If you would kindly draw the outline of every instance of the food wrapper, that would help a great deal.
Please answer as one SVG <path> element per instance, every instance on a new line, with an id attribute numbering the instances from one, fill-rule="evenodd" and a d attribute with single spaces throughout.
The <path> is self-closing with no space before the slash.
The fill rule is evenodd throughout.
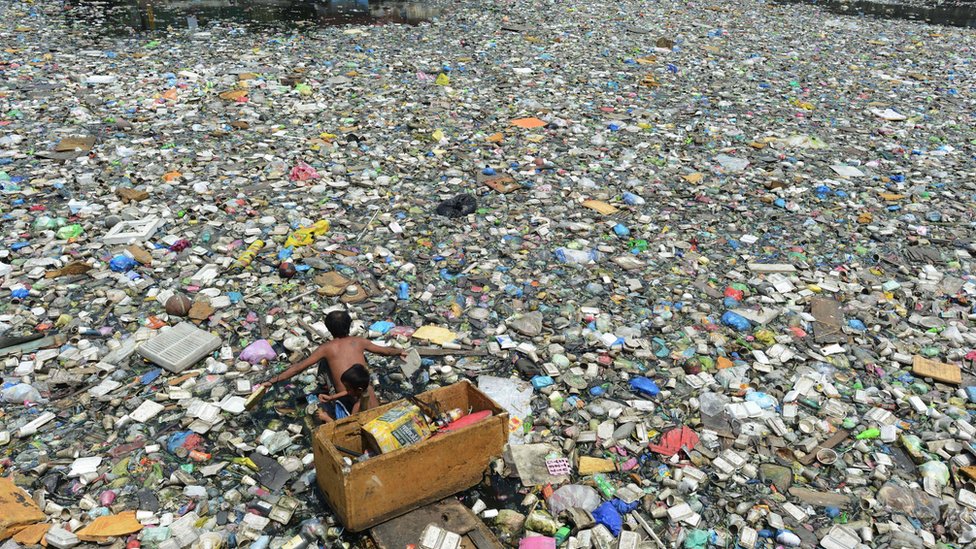
<path id="1" fill-rule="evenodd" d="M 387 453 L 426 440 L 432 433 L 420 409 L 414 405 L 405 403 L 394 407 L 382 415 L 365 424 L 363 428 L 381 453 Z"/>

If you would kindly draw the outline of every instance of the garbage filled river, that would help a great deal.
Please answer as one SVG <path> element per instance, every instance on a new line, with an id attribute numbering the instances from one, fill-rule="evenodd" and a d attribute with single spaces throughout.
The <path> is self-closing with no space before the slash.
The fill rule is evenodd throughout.
<path id="1" fill-rule="evenodd" d="M 715 0 L 678 2 L 519 0 L 416 3 L 0 2 L 0 549 L 35 546 L 170 549 L 354 547 L 488 548 L 963 547 L 976 541 L 976 353 L 974 47 L 968 4 L 901 6 Z M 331 337 L 324 318 L 334 309 L 350 312 L 354 334 L 403 350 L 405 358 L 372 356 L 368 367 L 378 399 L 414 422 L 416 437 L 379 450 L 317 442 L 362 418 L 320 427 L 316 369 L 258 390 Z M 329 491 L 354 486 L 372 466 L 415 461 L 397 482 L 367 483 L 359 516 Z M 499 445 L 466 445 L 425 462 L 443 436 L 468 441 L 500 425 Z M 466 388 L 472 404 L 431 411 L 417 394 Z M 372 511 L 395 500 L 414 532 L 372 524 Z M 432 508 L 412 494 L 419 485 L 438 495 L 470 469 L 481 458 L 472 480 Z"/>

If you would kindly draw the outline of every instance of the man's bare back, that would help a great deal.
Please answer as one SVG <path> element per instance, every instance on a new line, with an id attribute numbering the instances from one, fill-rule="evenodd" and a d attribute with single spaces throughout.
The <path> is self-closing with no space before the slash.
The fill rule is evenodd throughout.
<path id="1" fill-rule="evenodd" d="M 365 351 L 381 355 L 406 357 L 406 353 L 400 349 L 377 345 L 364 338 L 349 336 L 352 319 L 346 311 L 333 311 L 327 315 L 325 322 L 328 329 L 335 339 L 321 345 L 307 358 L 291 366 L 284 371 L 262 383 L 262 385 L 272 385 L 277 382 L 288 379 L 325 359 L 329 365 L 332 383 L 337 393 L 345 392 L 348 388 L 343 385 L 341 379 L 343 374 L 354 365 L 359 364 L 368 367 L 365 357 Z M 371 385 L 368 390 L 368 408 L 378 406 L 378 400 Z"/>
<path id="2" fill-rule="evenodd" d="M 379 346 L 364 338 L 348 336 L 332 340 L 320 346 L 311 356 L 317 356 L 319 361 L 323 358 L 327 360 L 336 392 L 341 392 L 348 389 L 342 385 L 341 378 L 344 372 L 356 364 L 360 364 L 369 367 L 365 357 L 365 351 L 388 356 L 397 355 L 402 355 L 402 351 L 396 348 Z M 369 394 L 371 407 L 378 405 L 374 391 L 370 387 Z"/>

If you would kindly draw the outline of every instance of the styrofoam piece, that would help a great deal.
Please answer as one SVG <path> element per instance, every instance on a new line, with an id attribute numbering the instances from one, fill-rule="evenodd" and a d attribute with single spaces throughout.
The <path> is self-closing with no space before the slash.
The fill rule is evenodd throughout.
<path id="1" fill-rule="evenodd" d="M 187 322 L 182 322 L 151 339 L 139 347 L 138 353 L 145 358 L 157 364 L 170 372 L 179 373 L 200 360 L 210 353 L 219 348 L 222 342 L 221 338 L 197 327 Z"/>
<path id="2" fill-rule="evenodd" d="M 125 221 L 120 222 L 111 228 L 111 229 L 101 240 L 106 244 L 128 244 L 136 242 L 141 242 L 151 237 L 159 228 L 164 223 L 163 219 L 155 217 L 149 217 L 141 220 Z"/>
<path id="3" fill-rule="evenodd" d="M 129 415 L 132 419 L 138 422 L 143 423 L 151 419 L 160 413 L 165 408 L 163 405 L 153 401 L 146 400 L 135 410 L 131 413 Z"/>
<path id="4" fill-rule="evenodd" d="M 93 457 L 77 458 L 71 465 L 68 477 L 75 477 L 96 472 L 103 459 L 97 455 Z"/>

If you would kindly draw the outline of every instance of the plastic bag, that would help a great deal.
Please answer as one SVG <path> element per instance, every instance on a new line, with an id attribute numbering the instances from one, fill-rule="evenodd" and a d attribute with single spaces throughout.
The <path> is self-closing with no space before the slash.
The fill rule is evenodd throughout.
<path id="1" fill-rule="evenodd" d="M 611 502 L 605 502 L 595 509 L 592 513 L 594 520 L 598 523 L 603 525 L 616 537 L 620 535 L 622 529 L 623 521 L 622 517 Z"/>
<path id="2" fill-rule="evenodd" d="M 111 258 L 109 265 L 111 270 L 115 272 L 127 272 L 136 267 L 137 263 L 135 260 L 127 256 L 121 255 Z"/>
<path id="3" fill-rule="evenodd" d="M 615 497 L 611 502 L 616 510 L 622 515 L 626 514 L 637 509 L 640 504 L 639 500 L 628 503 Z"/>
<path id="4" fill-rule="evenodd" d="M 602 500 L 596 490 L 592 487 L 580 485 L 566 485 L 554 491 L 553 495 L 549 498 L 547 504 L 552 515 L 556 516 L 568 509 L 573 508 L 578 508 L 586 511 L 591 512 L 599 506 Z"/>
<path id="5" fill-rule="evenodd" d="M 721 318 L 721 323 L 726 326 L 730 327 L 737 331 L 746 331 L 751 328 L 751 324 L 749 320 L 742 316 L 732 311 L 726 311 Z"/>
<path id="6" fill-rule="evenodd" d="M 462 217 L 474 213 L 477 208 L 477 203 L 475 197 L 469 194 L 460 194 L 442 202 L 436 207 L 435 212 L 439 215 L 451 218 Z"/>
<path id="7" fill-rule="evenodd" d="M 254 342 L 247 346 L 239 355 L 239 360 L 245 361 L 251 364 L 256 364 L 266 360 L 273 360 L 277 355 L 267 340 L 262 339 Z"/>
<path id="8" fill-rule="evenodd" d="M 19 383 L 10 387 L 3 389 L 1 393 L 3 402 L 12 403 L 23 404 L 27 402 L 40 402 L 42 398 L 38 390 L 29 384 L 23 383 Z"/>
<path id="9" fill-rule="evenodd" d="M 637 393 L 652 397 L 658 396 L 660 393 L 660 389 L 653 380 L 645 377 L 637 377 L 630 380 L 630 389 Z"/>

